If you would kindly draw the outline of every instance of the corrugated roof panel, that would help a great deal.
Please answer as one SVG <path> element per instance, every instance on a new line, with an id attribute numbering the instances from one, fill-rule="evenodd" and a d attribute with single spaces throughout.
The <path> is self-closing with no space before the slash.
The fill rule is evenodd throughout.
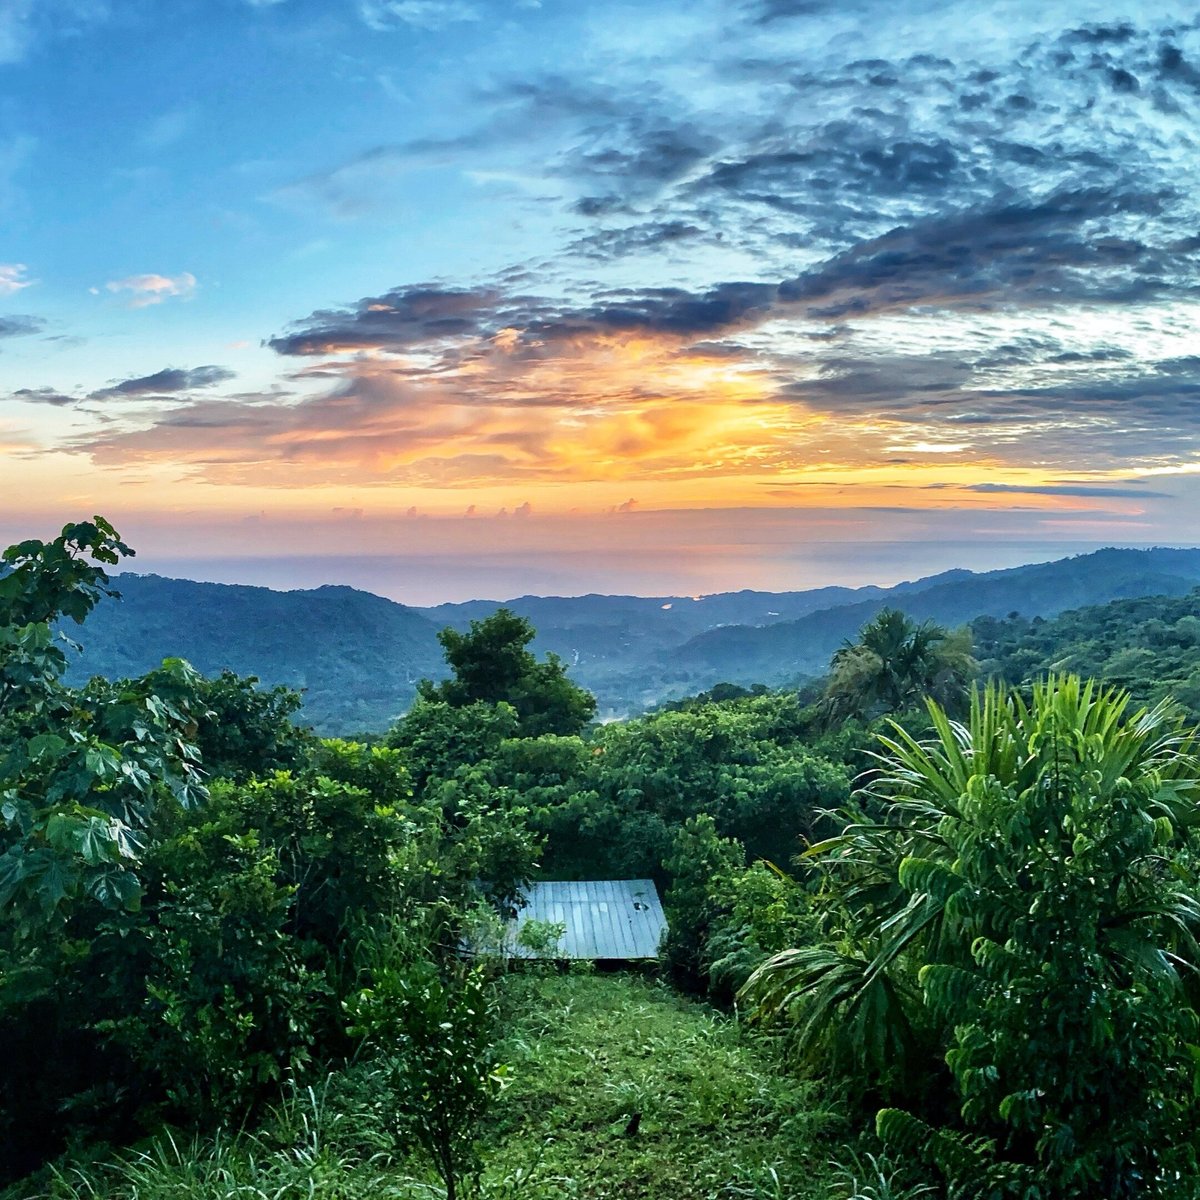
<path id="1" fill-rule="evenodd" d="M 529 920 L 564 924 L 566 930 L 551 958 L 628 960 L 657 957 L 666 922 L 654 883 L 650 880 L 626 880 L 622 881 L 545 881 L 531 885 L 526 894 L 526 905 L 509 925 L 508 942 L 513 955 L 535 957 L 530 951 L 517 945 L 516 938 L 522 926 Z"/>

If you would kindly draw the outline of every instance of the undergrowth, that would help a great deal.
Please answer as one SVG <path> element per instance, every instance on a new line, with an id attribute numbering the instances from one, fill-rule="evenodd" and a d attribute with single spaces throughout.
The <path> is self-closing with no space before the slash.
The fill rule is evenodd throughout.
<path id="1" fill-rule="evenodd" d="M 847 1149 L 847 1128 L 823 1103 L 817 1085 L 781 1076 L 732 1021 L 654 981 L 633 975 L 523 975 L 503 979 L 504 1057 L 513 1080 L 489 1116 L 482 1135 L 484 1200 L 828 1200 L 853 1194 L 849 1178 L 829 1164 Z M 197 1137 L 165 1133 L 139 1147 L 96 1160 L 64 1162 L 5 1195 L 2 1200 L 350 1200 L 434 1200 L 445 1192 L 390 1131 L 384 1076 L 371 1066 L 359 1065 L 329 1077 L 321 1087 L 299 1088 L 256 1130 Z"/>

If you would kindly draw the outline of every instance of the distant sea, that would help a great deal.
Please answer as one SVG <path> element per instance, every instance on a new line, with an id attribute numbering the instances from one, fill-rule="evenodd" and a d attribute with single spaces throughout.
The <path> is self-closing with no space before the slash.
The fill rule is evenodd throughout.
<path id="1" fill-rule="evenodd" d="M 631 594 L 649 596 L 684 596 L 743 590 L 790 591 L 830 586 L 891 585 L 957 568 L 985 571 L 1063 558 L 1114 545 L 1140 548 L 1165 543 L 977 540 L 954 541 L 806 542 L 791 547 L 735 546 L 680 547 L 673 552 L 655 548 L 604 549 L 461 555 L 350 555 L 189 558 L 142 554 L 128 566 L 135 571 L 206 581 L 263 586 L 283 590 L 343 584 L 417 607 L 473 599 L 508 599 L 522 595 Z"/>

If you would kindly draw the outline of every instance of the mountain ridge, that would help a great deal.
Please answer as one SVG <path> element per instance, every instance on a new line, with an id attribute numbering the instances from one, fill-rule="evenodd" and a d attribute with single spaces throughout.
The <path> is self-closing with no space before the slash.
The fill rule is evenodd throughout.
<path id="1" fill-rule="evenodd" d="M 1139 595 L 1182 595 L 1200 583 L 1200 549 L 1162 547 L 1134 550 L 1110 548 L 1047 562 L 983 572 L 956 569 L 886 587 L 826 587 L 778 593 L 750 589 L 695 597 L 606 595 L 517 597 L 506 601 L 476 600 L 417 609 L 341 583 L 284 591 L 253 585 L 208 583 L 125 571 L 113 580 L 122 602 L 104 600 L 82 629 L 68 631 L 85 649 L 71 667 L 70 677 L 137 675 L 170 655 L 186 658 L 207 675 L 227 668 L 304 691 L 304 718 L 328 734 L 382 729 L 413 701 L 418 679 L 445 674 L 436 631 L 445 624 L 461 629 L 503 605 L 531 620 L 539 632 L 533 648 L 560 654 L 579 683 L 598 694 L 601 716 L 616 717 L 723 681 L 785 685 L 823 672 L 833 651 L 885 605 L 897 607 L 914 617 L 956 626 L 980 616 L 1052 616 L 1067 609 Z"/>

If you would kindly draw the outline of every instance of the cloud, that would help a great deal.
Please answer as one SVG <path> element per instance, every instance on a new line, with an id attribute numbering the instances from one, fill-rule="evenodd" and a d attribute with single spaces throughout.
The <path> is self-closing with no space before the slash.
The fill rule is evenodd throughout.
<path id="1" fill-rule="evenodd" d="M 709 236 L 707 231 L 700 226 L 686 221 L 651 221 L 616 229 L 594 231 L 572 243 L 569 250 L 584 257 L 606 261 L 638 254 L 663 254 L 673 246 L 687 243 Z"/>
<path id="2" fill-rule="evenodd" d="M 387 31 L 406 26 L 428 31 L 435 31 L 457 23 L 479 21 L 483 16 L 476 5 L 459 0 L 362 0 L 359 9 L 362 19 L 374 30 Z"/>
<path id="3" fill-rule="evenodd" d="M 8 296 L 32 285 L 33 281 L 25 278 L 27 267 L 23 264 L 0 264 L 0 296 Z"/>
<path id="4" fill-rule="evenodd" d="M 212 386 L 235 378 L 235 372 L 217 365 L 207 365 L 189 369 L 175 368 L 165 368 L 151 375 L 126 379 L 89 393 L 89 398 L 93 400 L 131 398 L 169 395 Z"/>
<path id="5" fill-rule="evenodd" d="M 980 483 L 967 486 L 965 490 L 987 494 L 1043 495 L 1052 496 L 1130 498 L 1143 499 L 1171 499 L 1173 494 L 1141 488 L 1067 484 L 1029 485 L 1013 485 L 997 483 Z"/>
<path id="6" fill-rule="evenodd" d="M 38 317 L 23 315 L 0 316 L 0 338 L 4 338 L 33 335 L 41 331 L 45 326 L 45 321 Z"/>
<path id="7" fill-rule="evenodd" d="M 187 132 L 194 118 L 193 111 L 186 109 L 174 109 L 163 112 L 149 122 L 142 131 L 138 139 L 140 146 L 145 149 L 155 151 L 164 149 L 180 141 Z"/>
<path id="8" fill-rule="evenodd" d="M 698 292 L 682 288 L 621 289 L 600 293 L 588 304 L 573 306 L 534 296 L 510 295 L 500 288 L 457 289 L 428 285 L 399 289 L 362 300 L 351 310 L 319 310 L 267 344 L 283 355 L 323 355 L 366 350 L 400 352 L 451 342 L 468 342 L 495 339 L 492 349 L 509 357 L 520 352 L 535 354 L 547 343 L 592 336 L 646 333 L 685 339 L 724 332 L 760 322 L 769 316 L 779 290 L 774 285 L 732 280 Z"/>
<path id="9" fill-rule="evenodd" d="M 369 348 L 405 349 L 452 338 L 475 337 L 504 322 L 503 295 L 496 289 L 448 289 L 432 285 L 396 289 L 380 296 L 364 298 L 353 310 L 320 310 L 298 323 L 292 332 L 270 339 L 269 346 L 284 355 L 319 355 Z"/>
<path id="10" fill-rule="evenodd" d="M 601 47 L 569 73 L 497 80 L 463 68 L 464 113 L 440 112 L 435 135 L 378 143 L 276 191 L 273 198 L 348 219 L 415 194 L 412 172 L 445 168 L 494 195 L 508 230 L 535 206 L 536 252 L 509 271 L 419 283 L 398 274 L 354 304 L 320 306 L 269 339 L 289 377 L 287 395 L 183 396 L 206 382 L 164 386 L 164 372 L 100 389 L 96 396 L 177 395 L 169 411 L 115 408 L 102 431 L 77 444 L 105 464 L 173 463 L 207 481 L 299 486 L 341 483 L 453 488 L 499 483 L 545 507 L 527 483 L 612 482 L 605 510 L 632 492 L 654 505 L 668 485 L 713 477 L 789 484 L 798 476 L 871 489 L 885 476 L 946 483 L 952 502 L 978 509 L 1027 493 L 1046 511 L 1161 497 L 1127 481 L 1130 474 L 1200 463 L 1200 362 L 1188 355 L 1200 329 L 1200 215 L 1193 140 L 1200 114 L 1200 44 L 1174 0 L 1153 20 L 1121 0 L 1087 8 L 1105 20 L 1084 25 L 1075 0 L 1048 0 L 1022 20 L 960 1 L 885 7 L 880 0 L 762 0 L 742 4 L 717 40 L 657 42 L 650 26 L 608 31 Z M 435 28 L 480 17 L 474 4 L 371 0 L 359 9 L 376 29 Z"/>
<path id="11" fill-rule="evenodd" d="M 195 277 L 186 271 L 172 277 L 154 273 L 137 275 L 107 282 L 104 287 L 111 293 L 129 293 L 129 306 L 133 308 L 152 306 L 173 298 L 190 299 L 194 294 L 198 285 Z"/>
<path id="12" fill-rule="evenodd" d="M 1170 198 L 1164 193 L 1124 193 L 1102 189 L 1067 189 L 1044 197 L 1009 199 L 961 212 L 929 218 L 864 241 L 807 272 L 781 284 L 778 297 L 786 303 L 804 305 L 810 316 L 836 320 L 923 307 L 983 312 L 1016 307 L 1056 307 L 1067 303 L 1134 304 L 1189 294 L 1197 282 L 1197 266 L 1163 245 L 1157 246 L 1134 236 L 1120 236 L 1104 225 L 1148 220 L 1161 214 Z"/>
<path id="13" fill-rule="evenodd" d="M 56 407 L 63 407 L 71 405 L 77 402 L 78 397 L 69 395 L 48 387 L 22 388 L 10 393 L 9 398 L 28 402 Z"/>

